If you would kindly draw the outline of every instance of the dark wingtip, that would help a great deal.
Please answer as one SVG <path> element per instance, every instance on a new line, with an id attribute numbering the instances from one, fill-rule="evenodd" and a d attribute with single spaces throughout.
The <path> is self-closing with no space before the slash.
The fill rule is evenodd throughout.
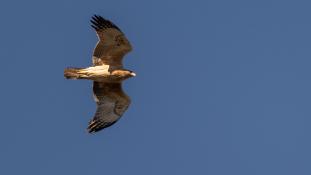
<path id="1" fill-rule="evenodd" d="M 90 122 L 87 128 L 87 132 L 90 133 L 94 133 L 98 131 L 99 131 L 97 125 L 96 127 L 97 123 L 97 122 L 93 120 L 91 121 Z"/>
<path id="2" fill-rule="evenodd" d="M 90 125 L 87 129 L 87 132 L 91 134 L 92 134 L 104 129 L 106 127 L 90 127 Z"/>
<path id="3" fill-rule="evenodd" d="M 112 21 L 107 20 L 101 16 L 99 15 L 94 14 L 91 18 L 90 22 L 92 23 L 91 26 L 93 28 L 97 31 L 100 30 L 104 30 L 109 28 L 113 28 L 119 30 L 121 33 L 121 31 L 116 25 L 111 22 Z"/>
<path id="4" fill-rule="evenodd" d="M 88 127 L 87 131 L 89 134 L 93 134 L 101 130 L 103 130 L 103 128 L 99 129 L 89 129 Z"/>
<path id="5" fill-rule="evenodd" d="M 96 120 L 92 120 L 89 124 L 87 128 L 87 132 L 93 134 L 91 133 L 95 133 L 111 126 L 117 122 L 118 121 L 110 122 L 103 122 Z"/>
<path id="6" fill-rule="evenodd" d="M 87 132 L 91 134 L 93 134 L 97 132 L 97 130 L 93 130 L 89 128 L 87 128 Z"/>
<path id="7" fill-rule="evenodd" d="M 94 133 L 99 131 L 100 130 L 104 128 L 102 128 L 100 129 L 98 126 L 96 122 L 92 122 L 94 123 L 90 122 L 87 128 L 88 133 Z"/>

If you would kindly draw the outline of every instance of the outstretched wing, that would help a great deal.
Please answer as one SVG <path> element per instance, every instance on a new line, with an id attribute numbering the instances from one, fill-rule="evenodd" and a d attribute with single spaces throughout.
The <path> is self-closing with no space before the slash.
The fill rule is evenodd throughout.
<path id="1" fill-rule="evenodd" d="M 91 21 L 92 25 L 91 26 L 95 29 L 99 39 L 99 41 L 94 49 L 92 61 L 94 66 L 102 65 L 104 64 L 113 66 L 122 67 L 122 59 L 124 55 L 132 50 L 132 48 L 128 40 L 122 32 L 116 25 L 100 16 L 94 15 Z"/>
<path id="2" fill-rule="evenodd" d="M 90 122 L 88 128 L 88 132 L 92 133 L 95 132 L 99 131 L 112 125 L 118 121 L 123 114 L 127 109 L 130 104 L 130 98 L 123 92 L 122 88 L 121 83 L 108 83 L 94 82 L 93 87 L 94 97 L 97 104 L 97 109 L 94 117 Z"/>

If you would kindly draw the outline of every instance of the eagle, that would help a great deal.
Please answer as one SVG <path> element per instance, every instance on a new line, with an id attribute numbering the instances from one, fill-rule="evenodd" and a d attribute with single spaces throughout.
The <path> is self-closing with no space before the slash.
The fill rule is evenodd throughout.
<path id="1" fill-rule="evenodd" d="M 97 105 L 97 108 L 94 116 L 89 123 L 87 129 L 89 133 L 94 133 L 110 126 L 117 122 L 128 108 L 131 102 L 130 97 L 122 90 L 122 82 L 127 79 L 136 76 L 135 72 L 123 68 L 122 60 L 124 56 L 132 50 L 132 46 L 122 31 L 112 22 L 98 15 L 94 15 L 90 21 L 91 23 L 91 27 L 95 29 L 99 40 L 93 52 L 92 61 L 93 65 L 91 67 L 83 68 L 66 68 L 64 71 L 64 77 L 67 79 L 78 79 L 93 80 L 93 95 Z"/>

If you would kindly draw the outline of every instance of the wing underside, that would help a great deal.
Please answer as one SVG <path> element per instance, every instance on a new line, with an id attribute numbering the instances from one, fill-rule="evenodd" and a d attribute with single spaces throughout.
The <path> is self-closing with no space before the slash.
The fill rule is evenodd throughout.
<path id="1" fill-rule="evenodd" d="M 88 127 L 88 131 L 91 133 L 99 131 L 112 125 L 118 121 L 123 114 L 127 109 L 130 104 L 130 99 L 123 91 L 120 83 L 106 83 L 94 82 L 93 88 L 94 94 L 94 98 L 97 104 L 97 109 L 94 117 L 90 122 Z"/>
<path id="2" fill-rule="evenodd" d="M 108 20 L 104 19 L 103 17 L 94 15 L 91 21 L 92 25 L 91 25 L 95 30 L 98 36 L 99 40 L 94 50 L 93 57 L 93 64 L 96 65 L 108 64 L 111 65 L 122 65 L 122 59 L 124 55 L 132 50 L 132 47 L 128 40 L 119 28 L 114 24 Z"/>

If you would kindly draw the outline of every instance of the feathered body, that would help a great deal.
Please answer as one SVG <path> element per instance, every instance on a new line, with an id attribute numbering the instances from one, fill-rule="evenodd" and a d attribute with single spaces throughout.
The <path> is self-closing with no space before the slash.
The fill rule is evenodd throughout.
<path id="1" fill-rule="evenodd" d="M 131 77 L 137 75 L 131 71 L 123 69 L 121 69 L 109 70 L 109 66 L 93 66 L 95 67 L 81 68 L 69 68 L 65 69 L 64 74 L 64 76 L 68 79 L 86 79 L 95 81 L 100 82 L 111 82 L 120 83 L 124 80 Z"/>
<path id="2" fill-rule="evenodd" d="M 99 40 L 94 50 L 92 60 L 93 66 L 86 68 L 69 68 L 65 69 L 64 74 L 65 78 L 70 79 L 85 79 L 94 81 L 93 86 L 93 90 L 94 98 L 97 104 L 97 109 L 95 115 L 89 124 L 88 129 L 89 132 L 96 132 L 108 127 L 117 122 L 129 106 L 131 101 L 129 96 L 122 90 L 122 81 L 127 79 L 136 75 L 134 72 L 123 68 L 122 59 L 124 55 L 132 50 L 132 47 L 127 39 L 121 31 L 116 25 L 100 16 L 94 15 L 91 20 L 92 26 L 96 31 Z"/>

